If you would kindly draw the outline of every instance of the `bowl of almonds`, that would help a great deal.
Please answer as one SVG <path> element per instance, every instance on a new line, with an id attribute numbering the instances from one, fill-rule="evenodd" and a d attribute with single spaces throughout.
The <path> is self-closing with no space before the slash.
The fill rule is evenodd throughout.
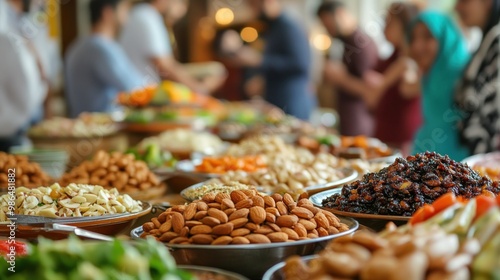
<path id="1" fill-rule="evenodd" d="M 260 193 L 254 189 L 245 189 L 224 193 L 208 193 L 201 198 L 185 205 L 175 205 L 130 233 L 133 238 L 144 238 L 151 236 L 164 243 L 171 251 L 178 264 L 198 265 L 218 268 L 239 273 L 252 279 L 259 279 L 273 265 L 293 255 L 310 255 L 321 249 L 332 239 L 353 233 L 358 227 L 358 222 L 349 218 L 339 218 L 327 211 L 316 207 L 304 196 L 295 201 L 290 194 L 274 194 L 270 196 Z"/>

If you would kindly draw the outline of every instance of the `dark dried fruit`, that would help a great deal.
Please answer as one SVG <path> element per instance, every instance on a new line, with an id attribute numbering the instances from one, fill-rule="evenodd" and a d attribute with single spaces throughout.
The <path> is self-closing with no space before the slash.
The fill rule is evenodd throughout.
<path id="1" fill-rule="evenodd" d="M 499 182 L 493 182 L 486 177 L 482 177 L 465 164 L 453 161 L 449 157 L 429 152 L 405 158 L 398 158 L 394 163 L 378 172 L 365 175 L 361 180 L 345 186 L 340 194 L 336 194 L 322 201 L 323 206 L 344 211 L 361 213 L 404 216 L 410 216 L 419 208 L 425 204 L 430 204 L 439 197 L 448 192 L 453 192 L 458 196 L 462 196 L 468 199 L 478 196 L 485 190 L 489 191 L 495 194 L 500 194 Z"/>

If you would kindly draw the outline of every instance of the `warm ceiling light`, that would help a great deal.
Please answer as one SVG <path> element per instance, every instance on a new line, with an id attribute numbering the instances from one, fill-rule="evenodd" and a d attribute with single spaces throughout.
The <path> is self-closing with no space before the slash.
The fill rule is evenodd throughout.
<path id="1" fill-rule="evenodd" d="M 216 22 L 221 25 L 227 25 L 231 24 L 234 20 L 234 14 L 232 10 L 228 8 L 221 8 L 216 12 L 215 17 Z"/>
<path id="2" fill-rule="evenodd" d="M 253 42 L 257 40 L 259 36 L 258 32 L 255 28 L 251 27 L 246 27 L 241 30 L 240 35 L 243 41 L 249 43 Z"/>
<path id="3" fill-rule="evenodd" d="M 329 49 L 331 47 L 332 43 L 330 37 L 324 34 L 316 34 L 312 39 L 312 43 L 315 48 L 321 51 L 325 51 Z"/>

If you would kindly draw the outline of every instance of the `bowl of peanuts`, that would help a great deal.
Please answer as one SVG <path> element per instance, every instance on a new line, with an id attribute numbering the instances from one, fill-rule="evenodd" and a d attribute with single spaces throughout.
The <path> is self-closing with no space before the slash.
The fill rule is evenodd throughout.
<path id="1" fill-rule="evenodd" d="M 136 239 L 151 236 L 164 243 L 170 250 L 178 264 L 196 265 L 213 267 L 239 273 L 251 279 L 261 279 L 267 269 L 293 255 L 303 256 L 313 254 L 323 248 L 330 240 L 353 233 L 358 227 L 358 222 L 349 218 L 340 218 L 329 212 L 316 207 L 304 196 L 295 201 L 290 194 L 279 194 L 267 195 L 260 193 L 255 189 L 243 189 L 225 193 L 207 193 L 200 199 L 184 205 L 175 205 L 131 232 L 131 236 Z"/>

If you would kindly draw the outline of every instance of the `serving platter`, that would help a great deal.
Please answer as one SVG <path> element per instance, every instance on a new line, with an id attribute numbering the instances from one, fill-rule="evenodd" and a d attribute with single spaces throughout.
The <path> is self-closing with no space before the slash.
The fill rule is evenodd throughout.
<path id="1" fill-rule="evenodd" d="M 500 152 L 495 152 L 491 153 L 485 154 L 480 154 L 469 157 L 463 160 L 462 162 L 470 166 L 468 167 L 474 168 L 475 166 L 479 166 L 489 168 L 500 168 Z"/>
<path id="2" fill-rule="evenodd" d="M 137 219 L 150 213 L 152 209 L 152 205 L 147 202 L 142 202 L 142 210 L 138 212 L 106 215 L 91 217 L 72 217 L 48 219 L 35 216 L 31 216 L 23 217 L 23 222 L 15 223 L 16 227 L 15 234 L 16 238 L 32 240 L 40 236 L 55 240 L 67 238 L 68 232 L 49 230 L 44 225 L 44 223 L 54 223 L 74 226 L 83 229 L 97 233 L 113 236 L 118 234 L 130 228 Z M 12 234 L 9 226 L 11 222 L 2 222 L 0 225 L 0 237 L 8 237 Z M 28 217 L 32 217 L 31 221 Z"/>
<path id="3" fill-rule="evenodd" d="M 232 245 L 202 245 L 188 244 L 184 245 L 178 244 L 165 244 L 179 265 L 196 265 L 212 267 L 234 272 L 241 274 L 251 279 L 261 279 L 264 274 L 271 266 L 284 260 L 290 256 L 295 255 L 304 256 L 313 254 L 323 249 L 332 240 L 336 238 L 354 233 L 359 227 L 358 222 L 351 218 L 340 217 L 341 222 L 349 226 L 349 230 L 344 232 L 314 239 L 302 240 L 291 242 L 272 243 L 264 244 Z M 131 230 L 131 237 L 138 240 L 143 232 L 142 226 Z"/>
<path id="4" fill-rule="evenodd" d="M 322 204 L 323 200 L 335 194 L 340 194 L 343 189 L 339 188 L 321 192 L 311 196 L 309 199 L 313 204 L 315 206 L 326 210 L 336 215 L 346 217 L 350 217 L 356 219 L 360 224 L 372 229 L 379 231 L 383 230 L 388 222 L 394 222 L 397 226 L 405 224 L 409 221 L 410 217 L 406 216 L 379 215 L 377 214 L 368 214 L 351 212 L 336 210 L 338 209 L 324 207 Z"/>

